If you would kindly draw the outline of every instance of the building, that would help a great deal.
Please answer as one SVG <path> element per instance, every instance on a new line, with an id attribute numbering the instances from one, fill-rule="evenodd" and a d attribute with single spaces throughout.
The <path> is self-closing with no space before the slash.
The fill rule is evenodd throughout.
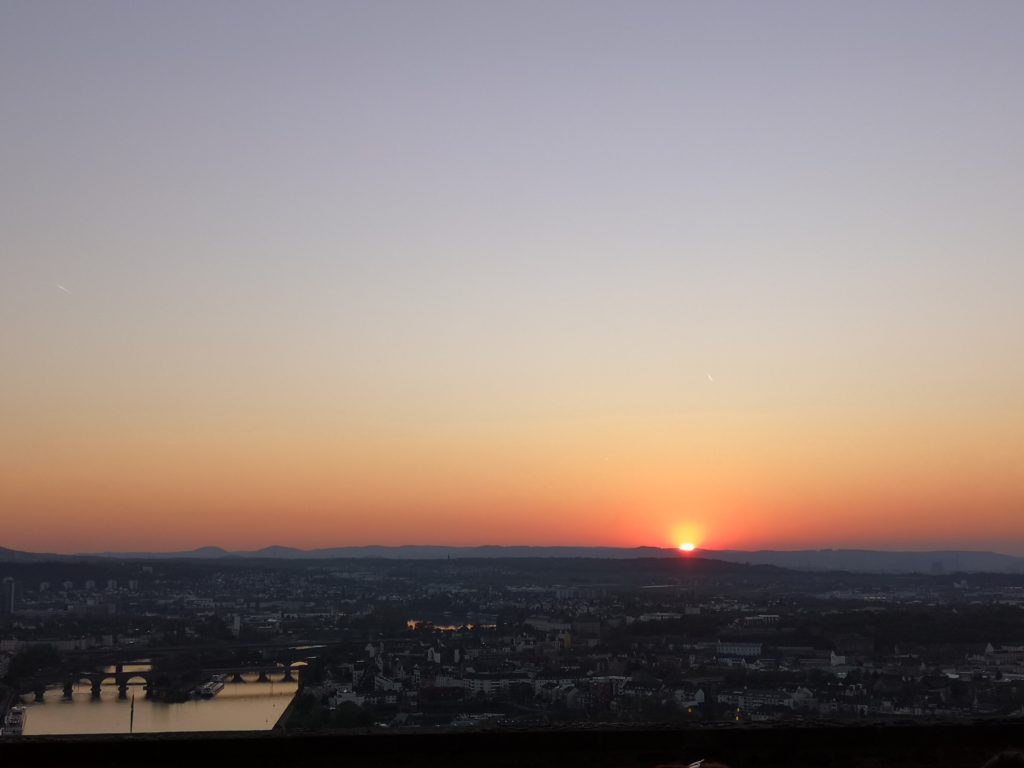
<path id="1" fill-rule="evenodd" d="M 716 653 L 720 656 L 734 656 L 747 658 L 758 657 L 762 656 L 762 643 L 726 642 L 719 641 L 716 646 Z"/>
<path id="2" fill-rule="evenodd" d="M 0 585 L 0 615 L 11 615 L 17 611 L 20 600 L 20 584 L 11 577 L 6 577 Z"/>

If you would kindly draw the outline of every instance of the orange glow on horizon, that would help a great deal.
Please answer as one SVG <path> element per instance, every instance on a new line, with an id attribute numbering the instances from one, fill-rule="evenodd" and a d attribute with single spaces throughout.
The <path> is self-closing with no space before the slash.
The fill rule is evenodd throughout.
<path id="1" fill-rule="evenodd" d="M 113 402 L 109 408 L 53 410 L 33 419 L 13 418 L 11 446 L 0 463 L 0 514 L 6 514 L 3 546 L 31 551 L 182 550 L 207 545 L 247 550 L 277 544 L 306 548 L 378 544 L 659 546 L 674 549 L 687 542 L 704 549 L 941 548 L 1024 550 L 1024 483 L 1018 470 L 1021 420 L 968 421 L 961 415 L 901 420 L 902 442 L 890 440 L 892 414 L 833 413 L 831 419 L 808 420 L 795 413 L 695 413 L 673 420 L 610 415 L 480 422 L 448 415 L 438 423 L 393 419 L 322 417 L 308 404 L 293 412 L 281 407 L 255 413 L 217 409 L 220 418 L 197 412 L 174 418 L 154 407 L 119 422 Z"/>

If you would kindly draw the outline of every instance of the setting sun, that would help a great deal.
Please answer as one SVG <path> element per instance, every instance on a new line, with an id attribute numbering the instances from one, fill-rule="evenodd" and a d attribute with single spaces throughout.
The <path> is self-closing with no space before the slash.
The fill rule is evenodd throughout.
<path id="1" fill-rule="evenodd" d="M 694 551 L 695 547 L 694 543 L 690 543 L 686 542 L 688 543 L 683 543 L 679 545 L 679 550 L 686 552 L 690 552 Z"/>

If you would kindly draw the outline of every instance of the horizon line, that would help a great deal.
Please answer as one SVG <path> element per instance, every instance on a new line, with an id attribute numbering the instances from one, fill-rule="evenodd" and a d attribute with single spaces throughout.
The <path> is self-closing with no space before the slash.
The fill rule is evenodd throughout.
<path id="1" fill-rule="evenodd" d="M 462 550 L 485 549 L 582 549 L 623 551 L 638 550 L 652 550 L 684 553 L 678 546 L 642 544 L 629 546 L 601 544 L 466 544 L 407 543 L 403 544 L 338 544 L 310 547 L 305 547 L 282 544 L 271 544 L 260 547 L 229 549 L 220 545 L 210 544 L 189 548 L 167 549 L 112 549 L 89 551 L 70 551 L 14 549 L 0 544 L 0 548 L 31 554 L 52 554 L 72 556 L 97 556 L 107 554 L 165 554 L 190 553 L 206 550 L 219 550 L 229 554 L 243 554 L 263 552 L 267 550 L 282 549 L 306 553 L 338 549 L 445 549 Z M 809 546 L 797 548 L 713 548 L 696 546 L 685 555 L 722 552 L 752 553 L 847 552 L 853 551 L 898 554 L 958 553 L 974 553 L 993 554 L 1011 557 L 1024 557 L 1024 555 L 990 549 L 960 548 L 881 548 L 861 546 Z"/>

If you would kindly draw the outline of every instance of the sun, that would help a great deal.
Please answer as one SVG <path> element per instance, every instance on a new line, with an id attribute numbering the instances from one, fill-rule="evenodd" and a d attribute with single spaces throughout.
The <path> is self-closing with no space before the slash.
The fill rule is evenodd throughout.
<path id="1" fill-rule="evenodd" d="M 692 543 L 686 542 L 679 545 L 679 549 L 684 552 L 691 552 L 695 550 L 695 545 Z"/>

